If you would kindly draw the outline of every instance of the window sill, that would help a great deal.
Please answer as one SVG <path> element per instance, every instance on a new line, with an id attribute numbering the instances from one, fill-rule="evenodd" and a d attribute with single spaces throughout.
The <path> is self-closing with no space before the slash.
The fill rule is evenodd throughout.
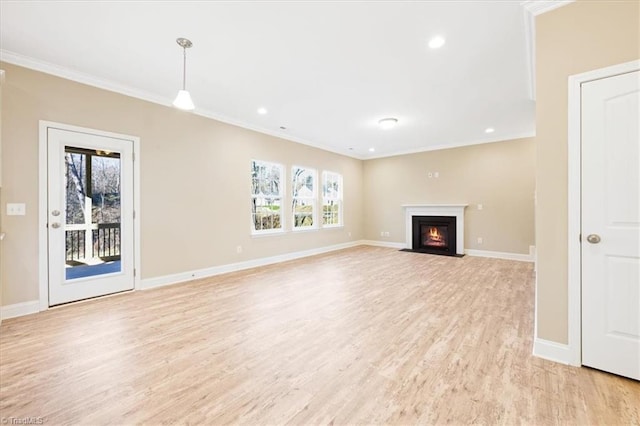
<path id="1" fill-rule="evenodd" d="M 314 226 L 312 227 L 307 227 L 297 228 L 293 228 L 291 231 L 295 233 L 301 233 L 317 231 L 319 230 L 319 228 Z"/>
<path id="2" fill-rule="evenodd" d="M 257 238 L 264 237 L 282 235 L 286 234 L 286 231 L 282 229 L 281 229 L 276 230 L 255 231 L 251 231 L 251 237 L 259 237 Z"/>
<path id="3" fill-rule="evenodd" d="M 252 231 L 251 233 L 251 237 L 258 237 L 256 238 L 275 236 L 281 236 L 286 235 L 292 233 L 301 233 L 316 232 L 324 230 L 339 230 L 344 228 L 344 225 L 325 225 L 320 227 L 293 228 L 289 230 L 282 230 Z"/>

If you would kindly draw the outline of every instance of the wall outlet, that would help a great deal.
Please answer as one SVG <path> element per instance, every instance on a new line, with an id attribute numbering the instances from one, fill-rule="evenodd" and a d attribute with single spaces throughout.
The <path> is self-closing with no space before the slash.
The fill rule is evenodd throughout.
<path id="1" fill-rule="evenodd" d="M 350 232 L 347 233 L 349 238 L 350 237 L 352 236 L 352 233 Z"/>
<path id="2" fill-rule="evenodd" d="M 237 254 L 238 254 L 242 253 L 243 249 L 241 245 L 238 245 L 236 248 L 236 250 Z"/>
<path id="3" fill-rule="evenodd" d="M 482 237 L 478 237 L 477 239 L 477 243 L 479 244 L 483 244 L 483 239 Z"/>
<path id="4" fill-rule="evenodd" d="M 26 205 L 23 203 L 7 203 L 6 208 L 6 214 L 9 216 L 24 216 L 26 213 Z"/>
<path id="5" fill-rule="evenodd" d="M 380 231 L 380 236 L 383 237 L 384 235 L 384 231 Z"/>
<path id="6" fill-rule="evenodd" d="M 385 237 L 389 237 L 390 235 L 391 234 L 387 231 L 385 231 L 384 234 Z"/>
<path id="7" fill-rule="evenodd" d="M 433 177 L 433 173 L 432 172 L 428 172 L 428 178 L 432 178 Z"/>

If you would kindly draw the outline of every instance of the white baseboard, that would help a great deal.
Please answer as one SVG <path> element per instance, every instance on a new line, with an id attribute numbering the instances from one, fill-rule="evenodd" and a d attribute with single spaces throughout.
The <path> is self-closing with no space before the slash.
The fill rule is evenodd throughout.
<path id="1" fill-rule="evenodd" d="M 465 254 L 472 256 L 503 259 L 530 262 L 535 262 L 535 246 L 530 246 L 530 254 L 525 254 L 504 252 L 490 251 L 470 249 L 465 249 Z"/>
<path id="2" fill-rule="evenodd" d="M 174 284 L 191 280 L 213 276 L 278 263 L 298 259 L 329 252 L 353 247 L 364 244 L 363 240 L 351 242 L 302 251 L 251 260 L 196 270 L 158 277 L 143 279 L 141 281 L 141 289 L 144 290 Z"/>
<path id="3" fill-rule="evenodd" d="M 217 275 L 298 259 L 315 255 L 362 245 L 366 245 L 399 249 L 407 248 L 405 243 L 370 240 L 360 240 L 356 241 L 274 256 L 190 271 L 158 277 L 141 279 L 140 289 L 144 290 Z M 40 311 L 39 301 L 31 301 L 0 307 L 0 319 L 7 319 L 36 313 Z M 527 261 L 533 261 L 533 256 L 529 255 L 473 250 L 465 250 L 468 255 Z"/>
<path id="4" fill-rule="evenodd" d="M 571 365 L 571 355 L 569 345 L 554 342 L 538 338 L 534 338 L 533 355 L 545 359 L 567 365 Z"/>
<path id="5" fill-rule="evenodd" d="M 406 248 L 406 244 L 404 243 L 392 242 L 385 241 L 371 240 L 362 240 L 358 242 L 362 245 L 365 245 L 391 248 L 402 249 Z"/>
<path id="6" fill-rule="evenodd" d="M 484 257 L 531 262 L 535 262 L 535 246 L 529 246 L 529 254 L 524 254 L 503 252 L 479 250 L 467 249 L 465 250 L 465 254 L 472 256 Z M 401 249 L 408 248 L 405 243 L 392 242 L 375 240 L 362 240 L 358 243 L 365 245 Z"/>
<path id="7" fill-rule="evenodd" d="M 23 316 L 36 313 L 40 311 L 39 306 L 39 300 L 25 302 L 9 305 L 2 306 L 0 309 L 0 319 L 6 319 Z"/>

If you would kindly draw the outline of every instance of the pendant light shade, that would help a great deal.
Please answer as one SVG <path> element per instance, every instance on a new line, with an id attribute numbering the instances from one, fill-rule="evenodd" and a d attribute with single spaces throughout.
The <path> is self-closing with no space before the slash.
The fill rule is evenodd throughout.
<path id="1" fill-rule="evenodd" d="M 178 93 L 173 103 L 173 106 L 179 109 L 189 111 L 193 110 L 195 107 L 190 94 L 186 89 L 186 49 L 192 47 L 192 42 L 185 38 L 177 38 L 176 43 L 183 48 L 183 82 L 182 89 Z"/>
<path id="2" fill-rule="evenodd" d="M 185 90 L 179 90 L 178 94 L 173 102 L 173 106 L 179 109 L 189 111 L 194 109 L 195 107 L 189 92 Z"/>

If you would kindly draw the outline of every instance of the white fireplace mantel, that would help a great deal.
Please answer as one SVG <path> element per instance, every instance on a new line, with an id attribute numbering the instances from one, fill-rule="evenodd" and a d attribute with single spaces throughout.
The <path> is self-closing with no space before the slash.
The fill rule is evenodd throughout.
<path id="1" fill-rule="evenodd" d="M 449 216 L 456 217 L 456 254 L 464 254 L 464 210 L 469 204 L 403 204 L 402 206 L 405 210 L 406 247 L 412 249 L 412 224 L 413 216 Z"/>

